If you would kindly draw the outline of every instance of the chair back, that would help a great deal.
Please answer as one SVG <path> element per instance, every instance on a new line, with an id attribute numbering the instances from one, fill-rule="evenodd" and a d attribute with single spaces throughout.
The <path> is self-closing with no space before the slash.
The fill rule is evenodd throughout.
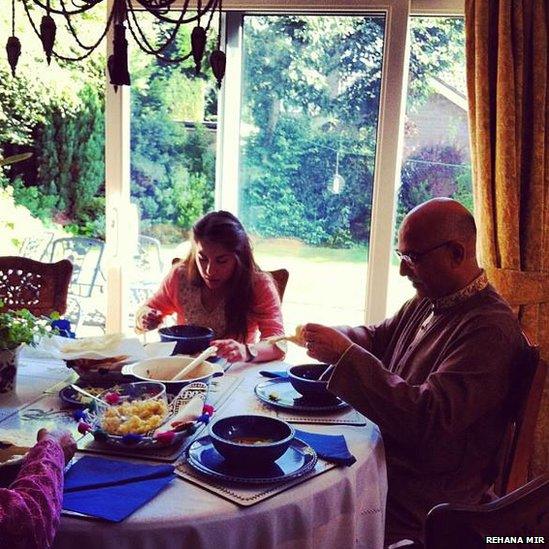
<path id="1" fill-rule="evenodd" d="M 163 264 L 161 252 L 161 245 L 158 239 L 144 235 L 139 235 L 138 240 L 137 253 L 134 258 L 135 267 L 141 272 L 162 274 L 163 269 Z"/>
<path id="2" fill-rule="evenodd" d="M 280 301 L 282 302 L 285 291 L 289 277 L 289 272 L 285 269 L 277 269 L 279 270 L 267 271 L 272 277 L 275 283 L 280 297 Z"/>
<path id="3" fill-rule="evenodd" d="M 285 269 L 277 269 L 279 270 L 268 271 L 264 271 L 271 275 L 275 283 L 281 302 L 283 298 L 289 277 L 289 272 Z M 178 257 L 174 257 L 171 262 L 172 266 L 174 266 L 182 260 Z"/>
<path id="4" fill-rule="evenodd" d="M 62 260 L 56 263 L 44 263 L 28 258 L 16 256 L 2 256 L 0 260 L 0 299 L 5 303 L 1 310 L 17 310 L 25 308 L 36 315 L 48 315 L 55 311 L 62 315 L 65 311 L 67 304 L 67 296 L 73 268 L 69 260 Z"/>
<path id="5" fill-rule="evenodd" d="M 539 357 L 539 348 L 531 344 L 525 334 L 526 344 L 520 358 L 509 410 L 510 416 L 501 446 L 499 457 L 499 472 L 494 484 L 494 492 L 499 495 L 504 495 L 525 484 L 528 479 L 528 470 L 533 448 L 535 428 L 540 406 L 547 370 L 547 364 Z"/>
<path id="6" fill-rule="evenodd" d="M 465 505 L 445 503 L 435 506 L 427 515 L 425 526 L 425 549 L 484 549 L 490 546 L 487 542 L 487 537 L 521 537 L 523 546 L 532 546 L 537 543 L 534 537 L 538 536 L 537 544 L 543 545 L 539 537 L 544 537 L 547 541 L 549 534 L 549 475 L 545 474 L 495 501 L 480 505 Z M 522 546 L 512 543 L 508 546 Z"/>
<path id="7" fill-rule="evenodd" d="M 85 237 L 63 237 L 53 241 L 51 249 L 51 261 L 62 258 L 67 259 L 73 264 L 73 271 L 69 289 L 69 293 L 82 297 L 90 297 L 95 289 L 99 286 L 99 277 L 104 277 L 101 272 L 101 263 L 104 250 L 104 241 Z"/>
<path id="8" fill-rule="evenodd" d="M 54 237 L 54 233 L 50 231 L 45 231 L 36 236 L 25 238 L 18 252 L 20 256 L 25 257 L 39 261 L 49 258 L 50 247 Z"/>

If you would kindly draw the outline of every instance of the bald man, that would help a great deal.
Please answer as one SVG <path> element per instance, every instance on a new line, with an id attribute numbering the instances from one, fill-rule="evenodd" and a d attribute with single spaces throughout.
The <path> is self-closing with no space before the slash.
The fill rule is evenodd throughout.
<path id="1" fill-rule="evenodd" d="M 434 505 L 444 502 L 478 503 L 494 480 L 497 452 L 504 430 L 510 390 L 516 373 L 513 368 L 524 344 L 518 324 L 510 308 L 488 282 L 476 259 L 476 231 L 474 219 L 467 209 L 454 200 L 438 198 L 419 205 L 406 215 L 399 232 L 397 253 L 400 259 L 400 275 L 408 277 L 418 294 L 405 304 L 396 315 L 374 326 L 331 328 L 309 323 L 303 328 L 309 356 L 336 365 L 328 385 L 329 389 L 379 425 L 385 443 L 389 486 L 385 541 L 390 542 L 408 537 L 422 539 L 424 517 Z"/>

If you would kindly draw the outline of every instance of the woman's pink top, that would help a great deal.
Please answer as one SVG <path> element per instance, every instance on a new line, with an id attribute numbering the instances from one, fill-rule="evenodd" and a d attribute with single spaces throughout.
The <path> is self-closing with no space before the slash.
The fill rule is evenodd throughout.
<path id="1" fill-rule="evenodd" d="M 161 311 L 163 315 L 177 314 L 177 324 L 192 324 L 211 327 L 214 331 L 216 338 L 235 337 L 226 333 L 225 308 L 225 300 L 223 300 L 211 311 L 206 310 L 202 304 L 200 288 L 189 283 L 186 276 L 186 264 L 179 264 L 174 267 L 163 281 L 160 288 L 144 305 Z M 272 277 L 266 272 L 255 272 L 253 280 L 253 298 L 252 307 L 248 317 L 247 335 L 246 342 L 251 343 L 257 340 L 258 333 L 262 340 L 271 336 L 284 334 L 281 306 L 279 295 Z"/>
<path id="2" fill-rule="evenodd" d="M 43 439 L 30 450 L 15 480 L 8 488 L 0 489 L 0 548 L 48 549 L 53 541 L 59 521 L 63 496 L 63 474 L 65 462 L 63 452 L 59 444 L 53 440 Z"/>

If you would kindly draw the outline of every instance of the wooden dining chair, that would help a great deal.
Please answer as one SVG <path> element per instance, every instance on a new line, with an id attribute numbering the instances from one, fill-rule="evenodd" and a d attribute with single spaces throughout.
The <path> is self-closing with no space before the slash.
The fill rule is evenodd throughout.
<path id="1" fill-rule="evenodd" d="M 282 302 L 285 291 L 289 277 L 289 272 L 285 269 L 277 269 L 279 270 L 267 271 L 272 277 L 274 281 L 278 291 L 280 297 L 280 301 Z"/>
<path id="2" fill-rule="evenodd" d="M 512 543 L 507 546 L 542 546 L 549 538 L 549 474 L 537 478 L 495 501 L 480 505 L 465 505 L 445 503 L 435 506 L 427 515 L 425 526 L 425 549 L 483 549 L 493 543 L 498 543 L 497 538 L 522 538 L 517 544 Z"/>
<path id="3" fill-rule="evenodd" d="M 28 258 L 16 256 L 2 256 L 0 260 L 0 298 L 4 304 L 1 310 L 16 310 L 25 308 L 36 315 L 48 315 L 53 312 L 64 313 L 67 305 L 67 296 L 73 268 L 69 260 L 64 260 L 54 263 L 45 263 Z"/>
<path id="4" fill-rule="evenodd" d="M 498 457 L 499 464 L 494 483 L 494 491 L 497 495 L 502 496 L 525 484 L 528 479 L 528 470 L 533 448 L 535 429 L 540 407 L 547 371 L 547 364 L 540 357 L 539 348 L 531 344 L 528 338 L 524 333 L 526 345 L 518 361 L 517 375 L 508 409 L 509 417 L 506 429 Z"/>
<path id="5" fill-rule="evenodd" d="M 268 271 L 264 271 L 272 276 L 279 294 L 280 299 L 281 303 L 285 292 L 285 291 L 289 277 L 289 272 L 285 269 L 277 269 L 279 270 Z M 174 257 L 171 262 L 173 267 L 182 260 L 178 257 Z"/>

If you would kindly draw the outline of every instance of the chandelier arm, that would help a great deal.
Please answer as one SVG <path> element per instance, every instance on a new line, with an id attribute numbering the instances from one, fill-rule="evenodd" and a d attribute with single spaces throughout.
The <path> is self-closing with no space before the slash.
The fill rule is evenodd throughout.
<path id="1" fill-rule="evenodd" d="M 128 5 L 129 9 L 127 13 L 131 13 L 131 18 L 133 18 L 133 23 L 130 21 L 130 17 L 127 17 L 128 27 L 134 39 L 144 52 L 156 55 L 168 47 L 175 39 L 182 23 L 183 11 L 180 20 L 175 22 L 175 28 L 164 44 L 157 48 L 151 45 L 140 26 L 137 20 L 137 17 L 132 5 L 131 0 L 128 0 Z M 133 25 L 135 26 L 143 42 L 141 42 L 134 31 Z"/>
<path id="2" fill-rule="evenodd" d="M 138 23 L 136 15 L 130 0 L 128 0 L 129 10 L 133 19 L 133 23 L 131 22 L 129 16 L 127 20 L 130 32 L 138 46 L 143 52 L 154 55 L 160 60 L 172 63 L 178 63 L 187 60 L 192 55 L 192 51 L 181 57 L 171 58 L 160 55 L 173 41 L 175 39 L 183 20 L 175 21 L 176 26 L 172 34 L 166 42 L 158 48 L 154 48 L 149 42 Z M 214 9 L 211 14 L 206 28 L 206 32 L 209 30 L 215 11 Z M 133 27 L 134 23 L 143 41 L 141 41 L 136 34 Z M 181 11 L 182 15 L 184 15 L 184 11 Z M 186 4 L 188 4 L 188 0 L 186 0 Z"/>
<path id="3" fill-rule="evenodd" d="M 103 40 L 107 33 L 110 26 L 111 26 L 114 16 L 114 7 L 113 7 L 107 21 L 105 29 L 96 43 L 91 46 L 88 46 L 82 43 L 78 37 L 76 32 L 70 20 L 69 12 L 65 11 L 63 13 L 67 23 L 67 27 L 78 45 L 83 49 L 88 50 L 93 50 L 98 47 L 99 43 Z M 59 0 L 63 9 L 65 5 L 63 0 Z"/>
<path id="4" fill-rule="evenodd" d="M 76 8 L 72 11 L 67 11 L 68 15 L 76 15 L 84 13 L 91 9 L 92 9 L 105 0 L 84 0 L 87 5 L 80 8 Z M 33 4 L 35 4 L 44 10 L 49 11 L 51 13 L 59 15 L 63 15 L 65 11 L 58 9 L 54 8 L 45 4 L 40 0 L 31 0 Z"/>
<path id="5" fill-rule="evenodd" d="M 57 58 L 66 61 L 78 61 L 82 60 L 86 58 L 94 51 L 104 38 L 106 35 L 110 24 L 112 20 L 113 13 L 111 12 L 107 25 L 104 31 L 94 46 L 81 56 L 73 57 L 67 57 L 57 53 L 55 50 L 52 50 L 52 54 Z M 28 0 L 23 0 L 24 9 L 31 25 L 31 27 L 40 40 L 41 37 L 40 32 L 33 21 L 28 8 L 27 3 Z"/>
<path id="6" fill-rule="evenodd" d="M 222 0 L 219 0 L 218 5 L 219 12 L 218 15 L 218 27 L 217 46 L 217 50 L 221 50 L 221 43 L 222 23 Z"/>
<path id="7" fill-rule="evenodd" d="M 165 22 L 171 23 L 175 23 L 177 20 L 172 19 L 163 15 L 161 10 L 150 10 L 145 7 L 145 10 L 152 14 L 158 19 Z M 210 10 L 211 6 L 214 6 L 213 11 L 217 5 L 217 0 L 208 0 L 206 7 L 200 11 L 201 15 L 205 14 L 206 12 Z M 193 22 L 199 19 L 198 13 L 180 21 L 183 23 L 183 24 Z M 188 10 L 189 0 L 185 0 L 185 3 L 182 9 L 184 15 Z M 143 6 L 143 0 L 136 0 L 139 5 Z M 170 10 L 164 10 L 167 12 Z"/>

